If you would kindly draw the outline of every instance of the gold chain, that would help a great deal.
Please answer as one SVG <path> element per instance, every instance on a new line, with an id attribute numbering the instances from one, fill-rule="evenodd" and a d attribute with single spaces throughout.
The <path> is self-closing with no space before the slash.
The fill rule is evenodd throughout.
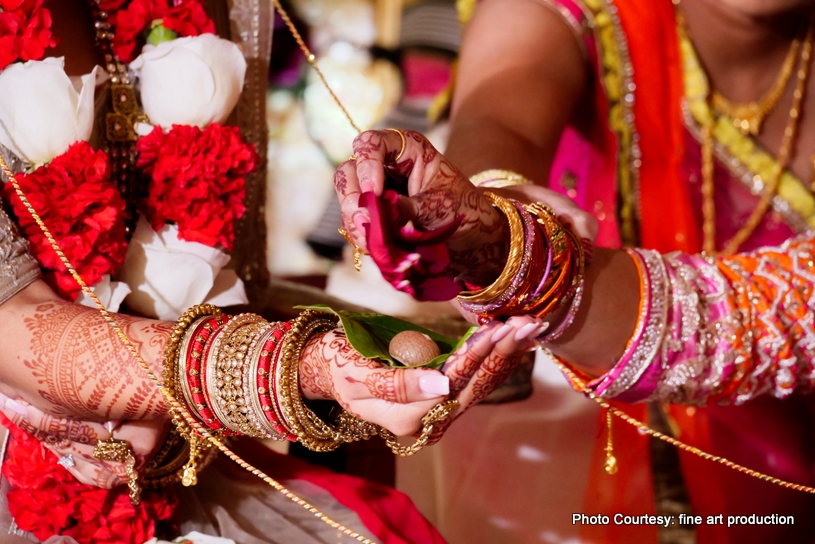
<path id="1" fill-rule="evenodd" d="M 784 92 L 795 67 L 795 63 L 801 46 L 801 39 L 795 38 L 786 56 L 779 74 L 770 90 L 757 101 L 740 104 L 734 104 L 714 89 L 712 96 L 713 106 L 720 112 L 732 118 L 734 124 L 746 135 L 758 135 L 765 117 L 775 108 Z"/>
<path id="2" fill-rule="evenodd" d="M 725 245 L 721 252 L 716 253 L 715 242 L 714 165 L 713 160 L 713 142 L 712 127 L 708 126 L 703 127 L 702 158 L 703 230 L 703 251 L 709 255 L 730 255 L 736 252 L 755 230 L 761 222 L 777 192 L 781 178 L 786 169 L 792 150 L 799 123 L 802 101 L 805 94 L 809 74 L 811 54 L 815 37 L 815 15 L 812 15 L 804 44 L 801 53 L 797 83 L 789 116 L 778 155 L 773 176 L 765 188 L 756 206 L 745 224 Z"/>
<path id="3" fill-rule="evenodd" d="M 246 462 L 203 427 L 175 397 L 172 393 L 159 379 L 112 316 L 106 309 L 95 293 L 87 285 L 70 262 L 45 224 L 24 193 L 0 152 L 0 166 L 23 204 L 40 229 L 61 262 L 86 295 L 92 300 L 104 319 L 147 376 L 158 388 L 171 408 L 181 415 L 190 427 L 199 435 L 216 447 L 230 459 L 246 470 L 253 474 L 325 523 L 349 537 L 366 544 L 375 544 L 372 540 L 337 522 L 269 476 L 259 469 Z"/>
<path id="4" fill-rule="evenodd" d="M 607 417 L 615 416 L 635 427 L 640 431 L 648 435 L 668 443 L 682 450 L 705 459 L 721 464 L 736 471 L 758 479 L 790 489 L 815 494 L 815 488 L 786 481 L 751 469 L 720 456 L 714 455 L 650 428 L 644 423 L 615 408 L 588 388 L 585 382 L 574 373 L 571 369 L 548 350 L 544 350 L 571 382 L 576 385 L 579 390 L 607 411 Z M 610 432 L 610 418 L 607 422 L 609 430 L 609 437 L 606 452 L 610 455 L 609 448 L 611 447 Z"/>
<path id="5" fill-rule="evenodd" d="M 327 81 L 327 80 L 317 64 L 315 56 L 308 47 L 286 11 L 281 4 L 279 0 L 272 0 L 274 7 L 281 17 L 303 53 L 306 59 L 317 74 L 321 80 L 324 86 L 343 113 L 351 125 L 358 133 L 363 132 L 354 121 L 350 114 L 341 102 Z"/>

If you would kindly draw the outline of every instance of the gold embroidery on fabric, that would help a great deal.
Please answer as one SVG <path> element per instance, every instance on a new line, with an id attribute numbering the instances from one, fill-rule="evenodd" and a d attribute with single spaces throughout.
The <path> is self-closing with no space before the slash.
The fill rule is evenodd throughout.
<path id="1" fill-rule="evenodd" d="M 701 126 L 711 126 L 717 157 L 755 196 L 761 194 L 768 180 L 772 178 L 776 163 L 775 157 L 758 147 L 752 138 L 741 133 L 728 116 L 720 115 L 715 119 L 707 100 L 710 90 L 707 78 L 699 62 L 692 44 L 681 26 L 678 31 L 683 68 L 685 124 L 697 140 L 701 142 Z M 793 229 L 799 232 L 815 227 L 815 197 L 799 179 L 789 171 L 785 171 L 780 181 L 777 195 L 773 201 L 773 209 L 780 214 Z"/>
<path id="2" fill-rule="evenodd" d="M 604 88 L 608 103 L 608 124 L 617 139 L 617 157 L 618 215 L 622 240 L 624 245 L 637 245 L 638 237 L 640 152 L 633 111 L 634 99 L 633 66 L 630 59 L 628 45 L 613 0 L 576 0 L 577 4 L 588 9 L 593 18 L 592 26 L 597 43 L 600 65 L 600 81 Z"/>

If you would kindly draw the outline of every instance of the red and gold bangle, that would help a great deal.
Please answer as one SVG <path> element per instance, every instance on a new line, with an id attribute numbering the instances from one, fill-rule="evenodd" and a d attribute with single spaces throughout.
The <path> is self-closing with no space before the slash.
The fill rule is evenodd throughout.
<path id="1" fill-rule="evenodd" d="M 212 413 L 208 406 L 203 390 L 201 376 L 202 362 L 209 338 L 211 337 L 214 329 L 220 326 L 229 319 L 225 316 L 213 317 L 209 316 L 200 319 L 187 334 L 187 341 L 182 350 L 179 362 L 179 381 L 182 386 L 183 399 L 194 416 L 207 426 L 214 420 Z"/>
<path id="2" fill-rule="evenodd" d="M 284 338 L 291 328 L 291 324 L 287 322 L 274 330 L 264 346 L 259 361 L 257 375 L 257 380 L 259 399 L 265 418 L 275 431 L 285 440 L 296 441 L 296 436 L 292 434 L 290 429 L 283 424 L 282 414 L 278 398 L 278 362 Z"/>

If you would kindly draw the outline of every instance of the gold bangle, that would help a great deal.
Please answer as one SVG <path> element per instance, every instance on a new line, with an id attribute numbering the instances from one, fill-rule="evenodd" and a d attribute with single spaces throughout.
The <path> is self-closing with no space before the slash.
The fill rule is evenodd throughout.
<path id="1" fill-rule="evenodd" d="M 179 383 L 183 380 L 178 376 L 179 346 L 192 324 L 199 318 L 205 316 L 218 316 L 223 314 L 218 307 L 208 304 L 203 304 L 192 307 L 180 316 L 172 332 L 165 351 L 164 387 L 173 392 L 178 400 Z M 189 454 L 187 463 L 182 468 L 181 480 L 183 485 L 188 486 L 197 484 L 197 472 L 198 464 L 212 446 L 206 443 L 197 435 L 178 411 L 170 407 L 169 412 L 173 423 L 177 431 L 189 443 Z"/>
<path id="2" fill-rule="evenodd" d="M 477 187 L 494 188 L 500 188 L 516 186 L 530 185 L 534 183 L 529 179 L 513 171 L 498 169 L 490 169 L 478 173 L 469 178 L 470 182 Z"/>
<path id="3" fill-rule="evenodd" d="M 490 285 L 482 289 L 471 292 L 465 292 L 456 297 L 461 301 L 471 303 L 482 303 L 490 301 L 496 298 L 509 287 L 521 267 L 524 254 L 524 245 L 525 239 L 523 222 L 514 205 L 508 200 L 490 192 L 485 192 L 484 195 L 492 205 L 500 210 L 507 218 L 510 230 L 510 247 L 506 265 L 498 278 Z"/>

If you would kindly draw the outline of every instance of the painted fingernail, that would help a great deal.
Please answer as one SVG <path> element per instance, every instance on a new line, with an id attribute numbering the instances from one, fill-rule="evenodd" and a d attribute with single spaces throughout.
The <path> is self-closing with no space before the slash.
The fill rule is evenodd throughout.
<path id="1" fill-rule="evenodd" d="M 543 322 L 545 323 L 540 324 L 537 333 L 533 336 L 535 337 L 539 337 L 549 329 L 550 325 L 548 322 Z"/>
<path id="2" fill-rule="evenodd" d="M 513 328 L 512 326 L 507 324 L 503 324 L 495 330 L 491 338 L 492 342 L 498 342 L 506 337 Z"/>
<path id="3" fill-rule="evenodd" d="M 26 408 L 26 407 L 17 401 L 13 399 L 8 399 L 5 403 L 5 407 L 22 416 L 27 418 L 28 414 Z"/>
<path id="4" fill-rule="evenodd" d="M 533 335 L 537 330 L 540 324 L 536 323 L 528 323 L 522 327 L 516 332 L 515 337 L 515 341 L 521 341 L 526 339 Z"/>
<path id="5" fill-rule="evenodd" d="M 365 215 L 361 213 L 357 213 L 353 218 L 354 223 L 360 233 L 365 234 L 365 229 L 370 222 Z"/>
<path id="6" fill-rule="evenodd" d="M 115 429 L 120 425 L 120 421 L 116 420 L 111 420 L 106 422 L 105 422 L 104 426 L 107 431 L 112 434 Z"/>
<path id="7" fill-rule="evenodd" d="M 368 181 L 365 181 L 361 183 L 361 190 L 366 193 L 369 192 L 374 192 L 374 187 L 372 183 Z"/>
<path id="8" fill-rule="evenodd" d="M 433 396 L 444 395 L 448 395 L 450 391 L 449 388 L 449 378 L 437 372 L 427 372 L 419 378 L 419 387 L 423 392 Z"/>
<path id="9" fill-rule="evenodd" d="M 5 406 L 8 400 L 8 397 L 5 395 L 1 393 L 0 394 L 0 408 L 6 407 Z"/>

